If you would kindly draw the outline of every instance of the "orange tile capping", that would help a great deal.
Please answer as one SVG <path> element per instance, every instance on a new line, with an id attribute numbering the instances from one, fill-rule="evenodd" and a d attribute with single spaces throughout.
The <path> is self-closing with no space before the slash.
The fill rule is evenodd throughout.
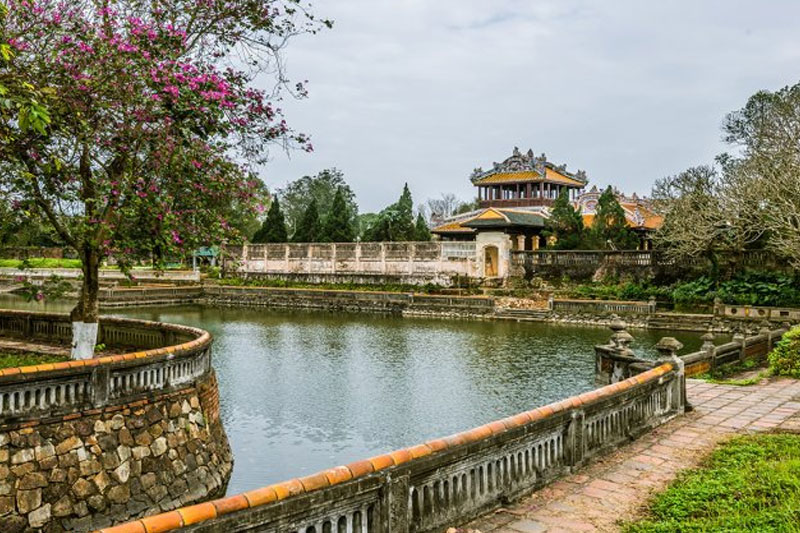
<path id="1" fill-rule="evenodd" d="M 252 490 L 247 492 L 145 518 L 100 530 L 95 533 L 149 533 L 169 531 L 242 510 L 272 503 L 304 493 L 309 493 L 388 469 L 401 464 L 463 445 L 475 443 L 511 429 L 542 420 L 568 409 L 606 399 L 637 386 L 657 380 L 675 369 L 671 363 L 666 363 L 623 381 L 591 391 L 532 410 L 453 435 L 346 465 L 332 468 L 319 473 Z"/>
<path id="2" fill-rule="evenodd" d="M 197 338 L 178 345 L 143 351 L 112 355 L 88 360 L 75 360 L 43 365 L 34 365 L 19 367 L 11 367 L 0 370 L 0 376 L 6 376 L 20 374 L 32 374 L 41 375 L 56 371 L 60 371 L 91 366 L 102 365 L 147 358 L 165 354 L 175 354 L 206 346 L 211 342 L 211 334 L 201 329 L 187 326 L 129 319 L 124 318 L 125 322 L 146 324 L 152 326 L 157 325 L 178 331 L 182 330 L 196 334 Z M 2 309 L 2 315 L 18 315 L 22 317 L 31 316 L 57 316 L 56 314 Z"/>

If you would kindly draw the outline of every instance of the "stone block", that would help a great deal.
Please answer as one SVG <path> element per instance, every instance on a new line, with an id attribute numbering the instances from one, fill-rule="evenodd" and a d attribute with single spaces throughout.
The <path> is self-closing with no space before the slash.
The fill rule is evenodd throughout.
<path id="1" fill-rule="evenodd" d="M 90 476 L 95 474 L 101 471 L 102 467 L 100 463 L 97 459 L 93 459 L 81 462 L 79 465 L 81 476 Z"/>
<path id="2" fill-rule="evenodd" d="M 110 502 L 119 504 L 123 504 L 127 503 L 130 498 L 130 488 L 126 485 L 119 485 L 111 488 L 108 492 L 107 497 Z"/>
<path id="3" fill-rule="evenodd" d="M 72 514 L 73 510 L 72 502 L 69 496 L 63 496 L 53 505 L 51 511 L 53 516 L 60 517 L 64 517 L 68 516 Z"/>
<path id="4" fill-rule="evenodd" d="M 113 477 L 120 483 L 126 483 L 130 476 L 130 463 L 127 461 L 122 463 L 119 467 L 115 469 L 113 473 Z"/>
<path id="5" fill-rule="evenodd" d="M 35 456 L 34 450 L 31 448 L 26 448 L 14 453 L 11 457 L 11 465 L 17 465 L 30 462 L 34 460 Z"/>
<path id="6" fill-rule="evenodd" d="M 52 456 L 39 461 L 39 468 L 42 470 L 50 470 L 54 468 L 58 465 L 58 456 Z"/>
<path id="7" fill-rule="evenodd" d="M 18 490 L 28 490 L 47 487 L 48 483 L 47 477 L 42 472 L 31 472 L 18 480 L 17 485 Z"/>
<path id="8" fill-rule="evenodd" d="M 87 500 L 89 507 L 95 512 L 99 512 L 105 510 L 107 506 L 107 503 L 105 499 L 102 495 L 97 494 L 97 495 L 90 496 Z"/>
<path id="9" fill-rule="evenodd" d="M 148 431 L 141 431 L 136 435 L 135 439 L 135 443 L 139 446 L 151 446 L 153 439 Z"/>
<path id="10" fill-rule="evenodd" d="M 40 507 L 42 503 L 42 493 L 41 489 L 35 489 L 33 490 L 18 490 L 16 494 L 17 506 L 18 512 L 21 514 L 26 514 Z"/>
<path id="11" fill-rule="evenodd" d="M 99 492 L 103 494 L 111 483 L 111 479 L 105 471 L 101 471 L 95 476 L 94 476 L 93 480 Z"/>
<path id="12" fill-rule="evenodd" d="M 154 441 L 150 447 L 152 452 L 155 457 L 158 457 L 164 454 L 167 450 L 167 445 L 166 438 L 160 437 Z"/>
<path id="13" fill-rule="evenodd" d="M 81 439 L 76 436 L 72 436 L 59 443 L 56 447 L 56 452 L 59 456 L 67 453 L 72 450 L 74 450 L 82 447 L 83 443 Z"/>
<path id="14" fill-rule="evenodd" d="M 105 423 L 101 420 L 96 420 L 93 427 L 94 433 L 99 434 L 106 433 L 108 430 Z"/>
<path id="15" fill-rule="evenodd" d="M 140 460 L 151 455 L 150 447 L 141 446 L 132 448 L 132 454 L 135 460 Z"/>
<path id="16" fill-rule="evenodd" d="M 66 480 L 67 476 L 67 471 L 61 468 L 54 468 L 50 473 L 49 481 L 52 483 L 62 483 Z"/>
<path id="17" fill-rule="evenodd" d="M 15 510 L 14 498 L 10 496 L 2 496 L 0 499 L 0 516 L 2 516 L 11 513 Z"/>
<path id="18" fill-rule="evenodd" d="M 155 473 L 151 472 L 141 475 L 140 480 L 142 487 L 145 491 L 147 490 L 156 484 L 157 478 Z"/>
<path id="19" fill-rule="evenodd" d="M 52 443 L 47 442 L 42 445 L 38 446 L 34 448 L 35 455 L 36 461 L 41 461 L 55 456 L 56 452 L 55 448 Z"/>
<path id="20" fill-rule="evenodd" d="M 117 455 L 122 462 L 127 461 L 131 456 L 131 447 L 123 445 L 118 446 L 116 451 Z"/>
<path id="21" fill-rule="evenodd" d="M 116 431 L 121 430 L 124 426 L 125 422 L 125 418 L 120 414 L 115 414 L 112 418 L 110 422 L 110 426 L 111 430 Z"/>
<path id="22" fill-rule="evenodd" d="M 28 515 L 28 519 L 29 523 L 32 528 L 39 528 L 43 526 L 50 520 L 51 516 L 51 504 L 46 504 L 33 511 Z"/>
<path id="23" fill-rule="evenodd" d="M 119 430 L 118 436 L 119 444 L 127 446 L 132 447 L 136 444 L 130 432 L 127 428 L 124 427 Z"/>
<path id="24" fill-rule="evenodd" d="M 94 494 L 96 490 L 94 485 L 87 480 L 83 478 L 78 478 L 72 486 L 72 490 L 75 495 L 79 500 L 83 500 Z"/>

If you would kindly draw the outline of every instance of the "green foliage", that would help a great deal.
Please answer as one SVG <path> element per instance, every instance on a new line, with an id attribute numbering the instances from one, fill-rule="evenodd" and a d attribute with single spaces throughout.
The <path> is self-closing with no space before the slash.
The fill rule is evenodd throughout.
<path id="1" fill-rule="evenodd" d="M 636 249 L 638 245 L 638 237 L 628 226 L 624 211 L 617 199 L 613 190 L 610 185 L 600 196 L 595 217 L 591 228 L 590 235 L 593 247 L 599 249 L 613 248 L 620 250 Z"/>
<path id="2" fill-rule="evenodd" d="M 800 282 L 798 278 L 779 273 L 770 272 L 746 271 L 729 280 L 717 281 L 708 276 L 704 276 L 692 281 L 677 284 L 673 291 L 673 300 L 677 303 L 712 303 L 718 296 L 724 303 L 744 305 L 783 306 L 800 305 Z"/>
<path id="3" fill-rule="evenodd" d="M 800 378 L 800 327 L 795 327 L 783 336 L 768 357 L 771 370 L 777 375 Z"/>
<path id="4" fill-rule="evenodd" d="M 422 213 L 418 213 L 415 225 L 415 235 L 414 240 L 419 241 L 431 241 L 432 235 L 430 229 Z"/>
<path id="5" fill-rule="evenodd" d="M 317 242 L 322 237 L 322 228 L 318 211 L 316 200 L 312 197 L 302 217 L 296 226 L 292 241 L 300 243 L 306 243 Z"/>
<path id="6" fill-rule="evenodd" d="M 763 434 L 737 437 L 717 448 L 701 467 L 684 472 L 662 493 L 651 502 L 648 518 L 623 526 L 625 533 L 642 533 L 778 531 L 797 531 L 797 525 L 800 521 L 800 436 L 787 434 Z"/>
<path id="7" fill-rule="evenodd" d="M 0 352 L 0 369 L 5 368 L 10 368 L 54 363 L 68 361 L 70 357 L 66 356 L 54 355 L 27 352 L 21 353 L 10 353 Z"/>
<path id="8" fill-rule="evenodd" d="M 553 248 L 561 250 L 574 250 L 582 247 L 585 240 L 585 233 L 583 219 L 580 212 L 573 207 L 569 200 L 569 193 L 564 187 L 553 205 L 548 222 L 548 229 L 545 236 L 549 237 L 552 236 L 556 238 Z"/>
<path id="9" fill-rule="evenodd" d="M 596 283 L 580 285 L 571 290 L 571 296 L 575 297 L 602 300 L 617 300 L 644 301 L 654 297 L 658 300 L 669 300 L 672 290 L 668 287 L 661 287 L 645 283 L 639 283 L 631 281 L 619 283 Z"/>
<path id="10" fill-rule="evenodd" d="M 283 243 L 288 241 L 287 230 L 284 216 L 281 210 L 278 198 L 275 198 L 271 205 L 266 218 L 261 227 L 253 237 L 253 243 Z"/>
<path id="11" fill-rule="evenodd" d="M 413 202 L 411 194 L 407 184 L 405 184 L 400 199 L 395 203 L 383 210 L 378 216 L 375 222 L 365 232 L 363 241 L 407 241 L 414 240 L 415 236 L 415 227 L 413 215 Z"/>
<path id="12" fill-rule="evenodd" d="M 305 176 L 294 181 L 279 192 L 286 218 L 288 227 L 296 230 L 312 198 L 316 201 L 320 220 L 325 221 L 334 209 L 333 205 L 337 193 L 341 191 L 350 217 L 355 218 L 359 210 L 355 200 L 355 194 L 345 180 L 341 171 L 335 168 L 323 170 L 314 176 Z"/>
<path id="13" fill-rule="evenodd" d="M 353 213 L 347 200 L 347 192 L 343 187 L 339 187 L 336 192 L 329 212 L 325 219 L 324 225 L 322 229 L 322 236 L 321 240 L 325 242 L 351 242 L 355 240 L 356 234 L 354 224 Z"/>

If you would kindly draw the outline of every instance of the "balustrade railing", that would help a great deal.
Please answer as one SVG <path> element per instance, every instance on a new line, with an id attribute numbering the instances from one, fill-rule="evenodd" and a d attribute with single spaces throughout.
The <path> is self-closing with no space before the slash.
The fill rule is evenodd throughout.
<path id="1" fill-rule="evenodd" d="M 99 357 L 88 360 L 63 362 L 0 370 L 0 424 L 59 416 L 80 410 L 100 408 L 117 402 L 134 400 L 137 396 L 157 391 L 167 392 L 189 386 L 208 372 L 211 367 L 211 335 L 203 330 L 182 326 L 119 318 L 102 318 L 99 325 L 98 342 L 140 351 Z M 71 324 L 67 315 L 0 310 L 0 336 L 52 343 L 69 344 L 71 337 Z"/>
<path id="2" fill-rule="evenodd" d="M 181 530 L 198 532 L 249 531 L 307 533 L 348 532 L 371 533 L 416 533 L 431 532 L 462 523 L 493 509 L 510 499 L 543 486 L 555 478 L 583 464 L 588 460 L 650 429 L 683 412 L 685 395 L 682 365 L 666 362 L 653 369 L 612 385 L 451 436 L 304 477 L 102 530 L 107 533 Z"/>

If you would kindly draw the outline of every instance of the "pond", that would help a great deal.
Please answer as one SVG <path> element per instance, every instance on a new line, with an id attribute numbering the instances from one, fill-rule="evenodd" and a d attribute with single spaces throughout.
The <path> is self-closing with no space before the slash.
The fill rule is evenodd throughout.
<path id="1" fill-rule="evenodd" d="M 213 362 L 219 380 L 222 418 L 234 452 L 235 464 L 228 494 L 236 493 L 458 432 L 594 388 L 594 345 L 607 342 L 611 333 L 609 329 L 498 321 L 452 321 L 358 314 L 193 306 L 114 310 L 113 315 L 185 324 L 207 329 L 215 336 Z M 664 335 L 675 336 L 686 345 L 684 351 L 696 350 L 701 344 L 698 334 L 662 331 L 630 330 L 635 338 L 634 349 L 641 356 L 654 357 L 653 345 Z M 68 311 L 69 303 L 27 304 L 10 296 L 0 296 L 0 308 L 21 307 L 43 310 Z"/>

